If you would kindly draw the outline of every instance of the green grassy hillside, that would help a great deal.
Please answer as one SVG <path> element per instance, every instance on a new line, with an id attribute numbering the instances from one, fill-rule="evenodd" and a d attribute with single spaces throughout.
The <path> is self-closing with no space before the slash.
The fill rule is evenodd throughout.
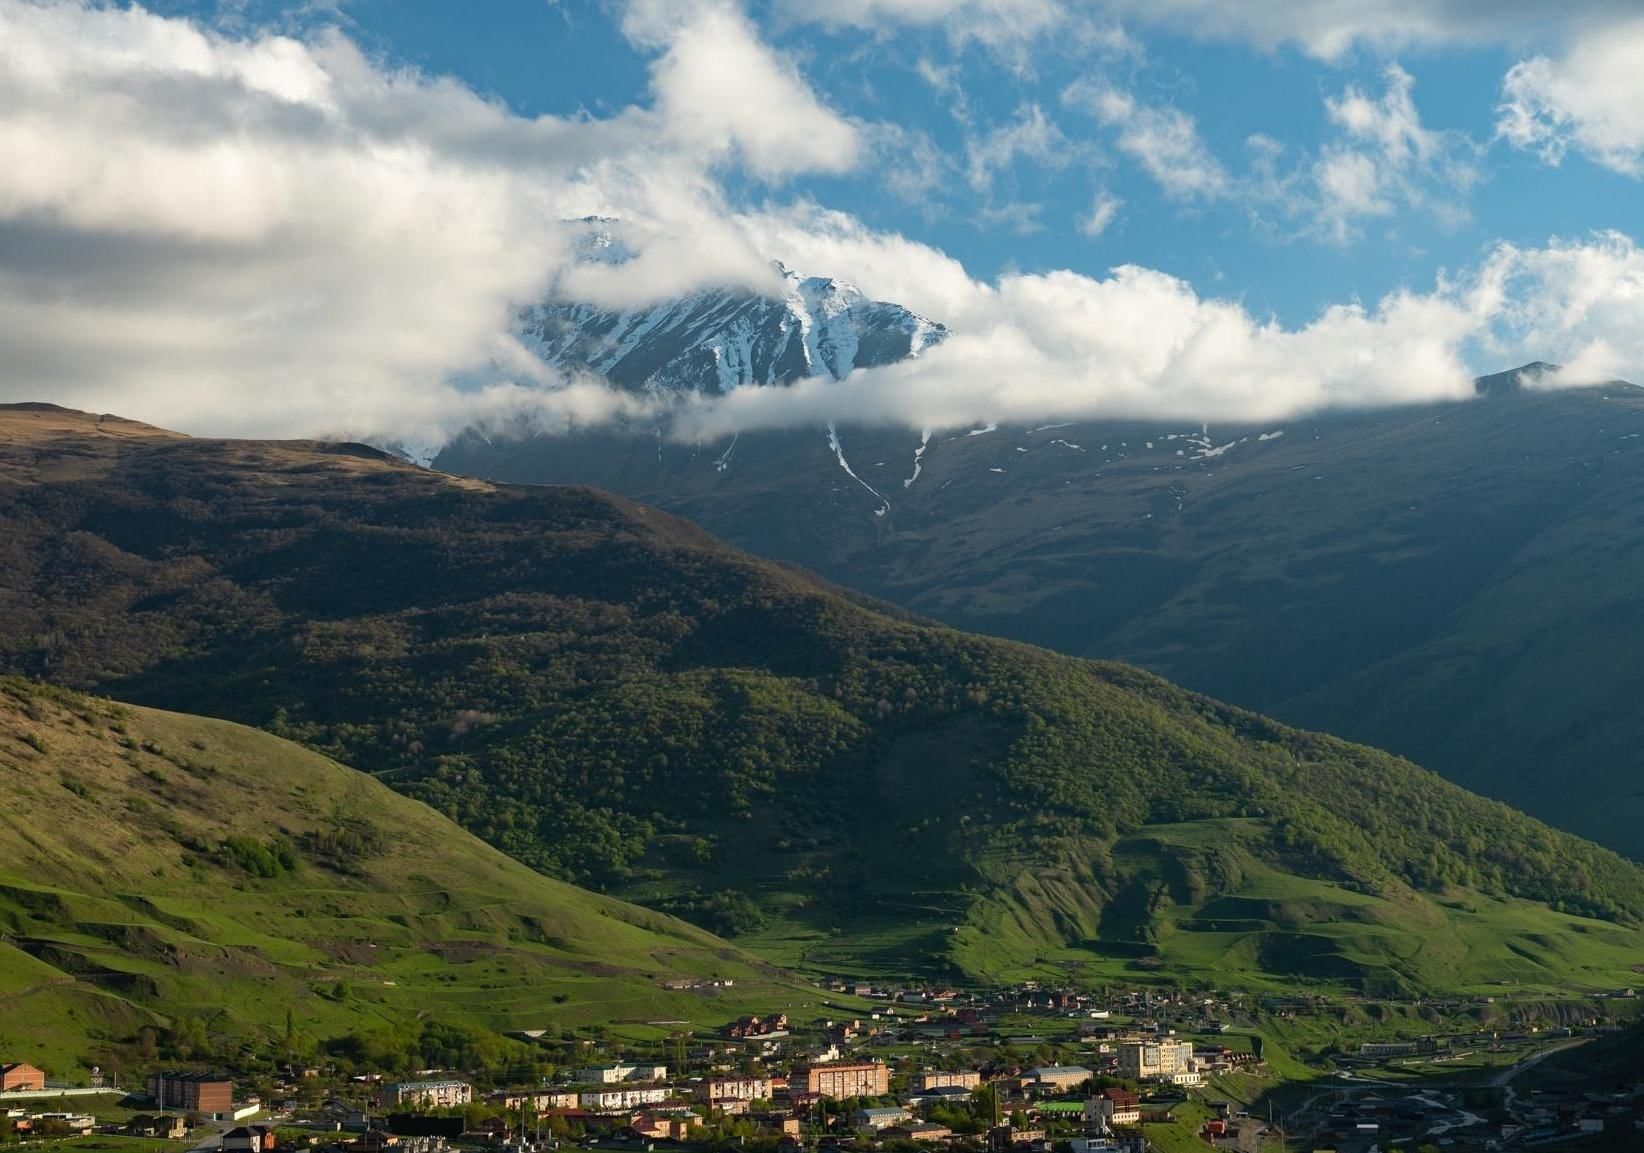
<path id="1" fill-rule="evenodd" d="M 734 933 L 769 956 L 815 967 L 999 975 L 1070 966 L 1093 977 L 1198 974 L 1254 983 L 1315 980 L 1389 991 L 1469 987 L 1487 979 L 1590 988 L 1620 984 L 1644 914 L 1644 871 L 1386 754 L 1281 726 L 1120 665 L 1084 661 L 918 622 L 724 546 L 685 522 L 590 490 L 493 486 L 418 470 L 359 447 L 115 437 L 69 415 L 28 410 L 0 422 L 0 549 L 11 579 L 0 591 L 0 659 L 14 668 L 152 704 L 264 725 L 380 775 L 533 867 Z"/>
<path id="2" fill-rule="evenodd" d="M 403 1030 L 423 1020 L 495 1031 L 611 1022 L 684 1019 L 717 1026 L 747 1007 L 793 1002 L 796 990 L 709 934 L 663 915 L 582 891 L 532 872 L 417 803 L 301 747 L 234 724 L 109 703 L 13 680 L 0 683 L 0 1052 L 25 1054 L 62 1076 L 78 1065 L 119 1065 L 137 1057 L 145 1025 L 161 1047 L 186 1023 L 202 1051 L 257 1040 L 264 1051 L 284 1041 L 288 1023 L 312 1041 Z M 731 990 L 667 991 L 668 979 L 733 978 Z"/>

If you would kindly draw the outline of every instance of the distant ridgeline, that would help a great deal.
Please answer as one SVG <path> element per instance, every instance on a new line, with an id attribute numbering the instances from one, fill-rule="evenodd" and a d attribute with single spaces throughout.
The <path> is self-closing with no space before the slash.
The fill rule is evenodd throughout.
<path id="1" fill-rule="evenodd" d="M 688 917 L 767 955 L 822 968 L 1002 976 L 1055 972 L 1095 981 L 1125 978 L 1290 985 L 1311 979 L 1388 992 L 1467 988 L 1502 979 L 1541 989 L 1622 985 L 1643 944 L 1644 874 L 1637 866 L 1380 752 L 1282 726 L 1122 665 L 1085 661 L 922 623 L 789 569 L 741 555 L 685 521 L 590 490 L 500 487 L 420 470 L 360 446 L 191 440 L 69 413 L 0 412 L 0 662 L 15 671 L 136 701 L 262 725 L 374 773 L 538 870 Z"/>

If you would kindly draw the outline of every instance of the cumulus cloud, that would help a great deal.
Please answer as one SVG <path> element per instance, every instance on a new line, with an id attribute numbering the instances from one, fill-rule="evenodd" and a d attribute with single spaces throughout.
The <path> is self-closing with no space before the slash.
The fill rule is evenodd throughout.
<path id="1" fill-rule="evenodd" d="M 1313 182 L 1318 197 L 1314 211 L 1322 228 L 1338 240 L 1348 240 L 1359 217 L 1391 215 L 1398 207 L 1436 208 L 1445 215 L 1460 216 L 1459 200 L 1478 180 L 1477 149 L 1463 133 L 1435 131 L 1424 126 L 1414 100 L 1415 79 L 1395 62 L 1384 69 L 1384 90 L 1378 97 L 1351 85 L 1340 97 L 1326 100 L 1327 118 L 1342 131 L 1342 138 L 1326 147 L 1314 165 Z"/>
<path id="2" fill-rule="evenodd" d="M 1052 418 L 1139 417 L 1263 421 L 1330 407 L 1361 406 L 1469 396 L 1472 380 L 1459 351 L 1479 322 L 1479 301 L 1466 292 L 1394 293 L 1374 308 L 1346 304 L 1328 309 L 1310 324 L 1294 330 L 1253 316 L 1237 302 L 1201 298 L 1185 281 L 1153 270 L 1123 265 L 1101 279 L 1068 272 L 1005 276 L 985 294 L 985 323 L 961 331 L 915 360 L 850 376 L 840 383 L 812 380 L 790 389 L 751 388 L 679 413 L 677 434 L 689 437 L 829 421 L 951 429 L 985 421 L 1018 422 Z"/>
<path id="3" fill-rule="evenodd" d="M 1516 63 L 1504 80 L 1496 135 L 1515 147 L 1537 152 L 1549 163 L 1558 164 L 1570 147 L 1602 165 L 1629 176 L 1644 176 L 1644 47 L 1643 19 L 1578 37 L 1557 57 L 1538 55 Z"/>
<path id="4" fill-rule="evenodd" d="M 1633 238 L 1608 230 L 1581 240 L 1556 239 L 1538 250 L 1501 245 L 1493 255 L 1483 274 L 1500 301 L 1494 323 L 1484 334 L 1482 343 L 1499 364 L 1544 359 L 1556 360 L 1562 368 L 1540 381 L 1544 387 L 1577 386 L 1604 383 L 1620 378 L 1644 383 L 1644 252 Z"/>
<path id="5" fill-rule="evenodd" d="M 1614 235 L 1493 253 L 1473 273 L 1368 304 L 1338 304 L 1301 326 L 1285 326 L 1158 271 L 1127 265 L 1095 278 L 1067 271 L 977 279 L 942 251 L 808 202 L 778 199 L 785 176 L 854 164 L 878 131 L 833 114 L 790 62 L 763 45 L 738 10 L 720 3 L 634 5 L 625 30 L 653 56 L 653 99 L 606 118 L 523 118 L 449 80 L 383 67 L 335 31 L 300 40 L 258 33 L 233 38 L 148 12 L 60 0 L 0 0 L 0 395 L 113 411 L 201 432 L 274 435 L 352 432 L 435 441 L 465 424 L 529 421 L 546 430 L 667 416 L 678 435 L 836 419 L 938 427 L 1049 416 L 1144 415 L 1260 420 L 1327 406 L 1358 406 L 1467 395 L 1470 349 L 1565 360 L 1574 376 L 1636 371 L 1644 355 L 1643 261 L 1630 239 Z M 512 310 L 552 289 L 605 305 L 643 304 L 703 284 L 773 285 L 768 258 L 843 278 L 949 325 L 953 336 L 915 361 L 833 382 L 751 389 L 668 413 L 593 381 L 559 381 L 508 335 Z M 1417 172 L 1445 155 L 1395 91 L 1380 99 L 1350 91 L 1329 108 L 1353 146 L 1382 165 Z M 1104 110 L 1120 136 L 1149 130 L 1167 144 L 1130 147 L 1192 168 L 1194 133 L 1116 93 Z M 611 215 L 630 260 L 607 264 L 576 259 L 583 215 Z M 1027 115 L 1002 152 L 1055 155 L 1047 120 Z M 779 111 L 810 138 L 796 143 L 726 101 Z M 739 205 L 724 190 L 728 170 L 752 179 L 762 206 Z M 1084 230 L 1094 235 L 1111 222 L 1118 202 L 1097 197 Z"/>
<path id="6" fill-rule="evenodd" d="M 510 312 L 560 278 L 603 303 L 650 299 L 707 281 L 767 285 L 768 260 L 731 221 L 714 172 L 733 165 L 768 183 L 803 170 L 835 171 L 854 162 L 858 130 L 811 95 L 792 64 L 764 46 L 736 10 L 719 4 L 673 5 L 670 23 L 632 31 L 656 36 L 652 103 L 605 118 L 522 118 L 450 80 L 380 67 L 334 30 L 301 40 L 261 33 L 233 38 L 143 10 L 67 0 L 0 0 L 0 395 L 124 412 L 207 432 L 303 433 L 395 423 L 399 432 L 435 436 L 483 408 L 520 404 L 518 388 L 464 389 L 450 383 L 468 372 L 540 386 L 544 369 L 507 336 Z M 629 223 L 637 259 L 620 278 L 569 264 L 567 217 L 617 215 Z M 588 397 L 564 396 L 566 414 L 589 412 Z"/>
<path id="7" fill-rule="evenodd" d="M 1099 278 L 1065 271 L 978 281 L 941 252 L 902 237 L 872 232 L 849 216 L 813 207 L 746 219 L 750 233 L 813 267 L 827 267 L 875 296 L 900 300 L 949 322 L 954 335 L 913 361 L 851 375 L 842 382 L 815 379 L 790 388 L 755 388 L 688 405 L 673 415 L 675 436 L 698 439 L 739 430 L 816 425 L 830 421 L 950 429 L 988 421 L 1149 417 L 1246 422 L 1283 419 L 1304 412 L 1469 398 L 1474 371 L 1538 359 L 1559 360 L 1566 369 L 1540 382 L 1547 388 L 1644 374 L 1644 252 L 1629 238 L 1613 232 L 1531 248 L 1496 246 L 1463 274 L 1439 278 L 1428 291 L 1396 291 L 1373 305 L 1346 303 L 1325 308 L 1309 323 L 1291 328 L 1251 312 L 1239 301 L 1202 297 L 1187 282 L 1154 270 L 1124 265 Z"/>

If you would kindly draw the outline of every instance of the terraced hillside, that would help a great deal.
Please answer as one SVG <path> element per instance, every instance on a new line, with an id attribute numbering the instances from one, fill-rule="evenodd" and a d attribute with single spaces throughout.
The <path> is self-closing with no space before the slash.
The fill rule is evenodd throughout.
<path id="1" fill-rule="evenodd" d="M 0 1042 L 39 1056 L 56 1076 L 89 1064 L 118 1065 L 141 1046 L 144 1028 L 162 1049 L 189 1032 L 195 1046 L 284 1045 L 289 1027 L 312 1042 L 417 1028 L 419 1022 L 492 1031 L 653 1019 L 685 1019 L 716 1026 L 751 1005 L 791 1004 L 798 992 L 727 944 L 675 919 L 570 887 L 523 867 L 416 802 L 302 747 L 231 723 L 125 706 L 10 679 L 0 691 Z M 668 991 L 664 981 L 732 977 L 733 990 Z"/>
<path id="2" fill-rule="evenodd" d="M 589 490 L 499 486 L 422 471 L 361 447 L 113 435 L 95 418 L 25 409 L 0 416 L 0 663 L 150 704 L 264 725 L 375 773 L 541 871 L 692 918 L 771 958 L 823 968 L 1001 976 L 1068 971 L 1091 980 L 1197 978 L 1262 985 L 1315 981 L 1386 991 L 1470 988 L 1499 979 L 1542 989 L 1623 985 L 1643 941 L 1644 871 L 1613 854 L 1453 786 L 1405 761 L 1229 708 L 1126 666 L 1086 661 L 923 623 L 734 550 L 673 517 Z"/>

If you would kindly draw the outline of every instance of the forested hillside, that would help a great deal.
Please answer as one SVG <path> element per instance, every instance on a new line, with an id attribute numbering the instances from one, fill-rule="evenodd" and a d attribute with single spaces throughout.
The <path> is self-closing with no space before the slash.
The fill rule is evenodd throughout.
<path id="1" fill-rule="evenodd" d="M 840 426 L 836 434 L 855 476 L 845 473 L 823 430 L 753 434 L 702 445 L 657 444 L 653 434 L 459 439 L 438 458 L 439 468 L 506 481 L 591 483 L 660 506 L 763 556 L 796 562 L 954 626 L 1002 635 L 1082 656 L 1125 660 L 1242 707 L 1402 753 L 1464 786 L 1644 860 L 1644 799 L 1633 753 L 1644 739 L 1644 715 L 1631 705 L 1644 690 L 1644 649 L 1633 643 L 1644 510 L 1644 391 L 1625 384 L 1552 393 L 1523 389 L 1509 372 L 1482 380 L 1477 401 L 1342 413 L 1243 427 L 1177 422 L 1083 422 L 936 434 Z"/>
<path id="2" fill-rule="evenodd" d="M 1218 980 L 1321 979 L 1384 989 L 1468 987 L 1490 980 L 1603 986 L 1623 980 L 1642 940 L 1644 873 L 1622 859 L 1379 752 L 1281 726 L 1120 665 L 1088 662 L 907 619 L 793 571 L 750 558 L 667 515 L 586 489 L 501 487 L 422 471 L 360 447 L 115 435 L 91 418 L 27 410 L 6 413 L 0 455 L 0 547 L 10 582 L 0 593 L 1 658 L 11 669 L 144 702 L 263 725 L 375 773 L 539 870 L 686 915 L 786 962 L 998 975 L 1055 967 L 1096 978 L 1158 972 Z"/>

